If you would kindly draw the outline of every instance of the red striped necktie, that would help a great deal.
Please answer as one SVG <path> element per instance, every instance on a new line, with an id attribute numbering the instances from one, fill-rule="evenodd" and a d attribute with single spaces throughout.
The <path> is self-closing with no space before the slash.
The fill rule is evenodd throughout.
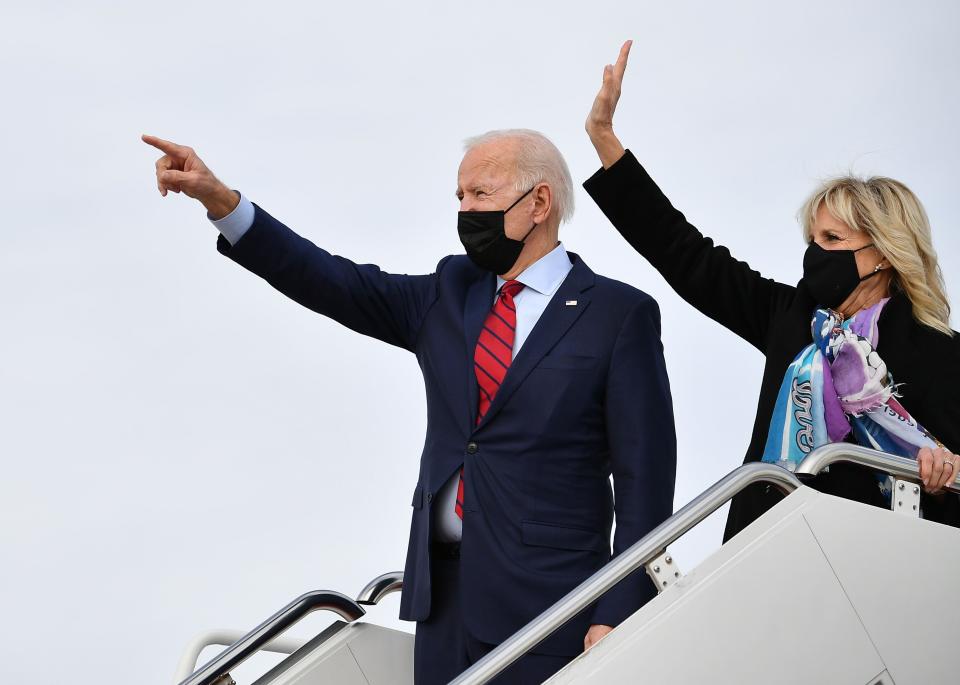
<path id="1" fill-rule="evenodd" d="M 476 420 L 478 425 L 491 405 L 504 379 L 512 361 L 516 324 L 516 306 L 513 299 L 525 286 L 516 280 L 510 280 L 503 285 L 493 307 L 484 322 L 475 351 L 474 360 L 474 368 L 479 388 L 478 414 Z M 463 518 L 464 487 L 463 470 L 461 466 L 455 509 L 457 516 Z"/>

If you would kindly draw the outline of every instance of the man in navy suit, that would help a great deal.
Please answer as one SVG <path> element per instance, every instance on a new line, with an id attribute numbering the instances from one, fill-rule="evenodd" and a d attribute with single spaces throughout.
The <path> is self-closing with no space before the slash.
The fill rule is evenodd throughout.
<path id="1" fill-rule="evenodd" d="M 394 275 L 335 256 L 312 244 L 217 180 L 192 149 L 145 135 L 144 140 L 166 154 L 156 162 L 159 192 L 182 192 L 201 201 L 220 232 L 218 250 L 301 304 L 352 329 L 415 353 L 426 384 L 428 423 L 416 486 L 400 616 L 416 622 L 415 677 L 417 684 L 446 683 L 611 560 L 610 536 L 616 513 L 615 556 L 672 514 L 676 450 L 671 398 L 660 339 L 659 309 L 651 297 L 628 285 L 595 274 L 577 254 L 568 253 L 558 239 L 559 225 L 573 213 L 573 186 L 561 153 L 544 136 L 529 130 L 495 131 L 469 141 L 458 175 L 458 232 L 468 254 L 442 258 L 432 275 Z M 656 593 L 641 571 L 630 576 L 501 675 L 497 683 L 540 683 L 607 633 Z"/>

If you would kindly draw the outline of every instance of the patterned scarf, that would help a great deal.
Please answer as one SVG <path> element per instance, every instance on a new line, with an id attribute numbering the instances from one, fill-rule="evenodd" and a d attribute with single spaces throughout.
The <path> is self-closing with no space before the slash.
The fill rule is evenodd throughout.
<path id="1" fill-rule="evenodd" d="M 816 309 L 812 323 L 813 343 L 802 350 L 787 369 L 779 392 L 764 451 L 763 461 L 777 464 L 791 471 L 814 449 L 825 444 L 842 441 L 852 434 L 852 441 L 860 445 L 896 455 L 915 458 L 921 447 L 937 447 L 937 441 L 915 421 L 898 400 L 897 386 L 875 349 L 878 341 L 877 321 L 888 298 L 846 320 L 840 314 L 827 309 Z M 885 475 L 881 480 L 881 490 L 889 494 Z"/>

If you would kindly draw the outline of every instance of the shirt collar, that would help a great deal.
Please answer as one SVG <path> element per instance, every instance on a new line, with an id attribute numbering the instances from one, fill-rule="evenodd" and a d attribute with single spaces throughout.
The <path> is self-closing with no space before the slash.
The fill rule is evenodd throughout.
<path id="1" fill-rule="evenodd" d="M 572 268 L 572 264 L 563 244 L 559 243 L 553 250 L 528 267 L 514 279 L 521 283 L 527 288 L 534 290 L 543 295 L 552 295 L 557 289 Z M 506 281 L 497 275 L 497 293 Z"/>

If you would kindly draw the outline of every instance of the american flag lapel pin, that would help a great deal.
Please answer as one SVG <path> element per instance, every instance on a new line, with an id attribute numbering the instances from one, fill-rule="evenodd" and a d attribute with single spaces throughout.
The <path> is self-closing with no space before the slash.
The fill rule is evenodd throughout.
<path id="1" fill-rule="evenodd" d="M 577 300 L 566 300 L 565 304 L 567 305 L 565 306 L 576 306 L 578 302 Z"/>

